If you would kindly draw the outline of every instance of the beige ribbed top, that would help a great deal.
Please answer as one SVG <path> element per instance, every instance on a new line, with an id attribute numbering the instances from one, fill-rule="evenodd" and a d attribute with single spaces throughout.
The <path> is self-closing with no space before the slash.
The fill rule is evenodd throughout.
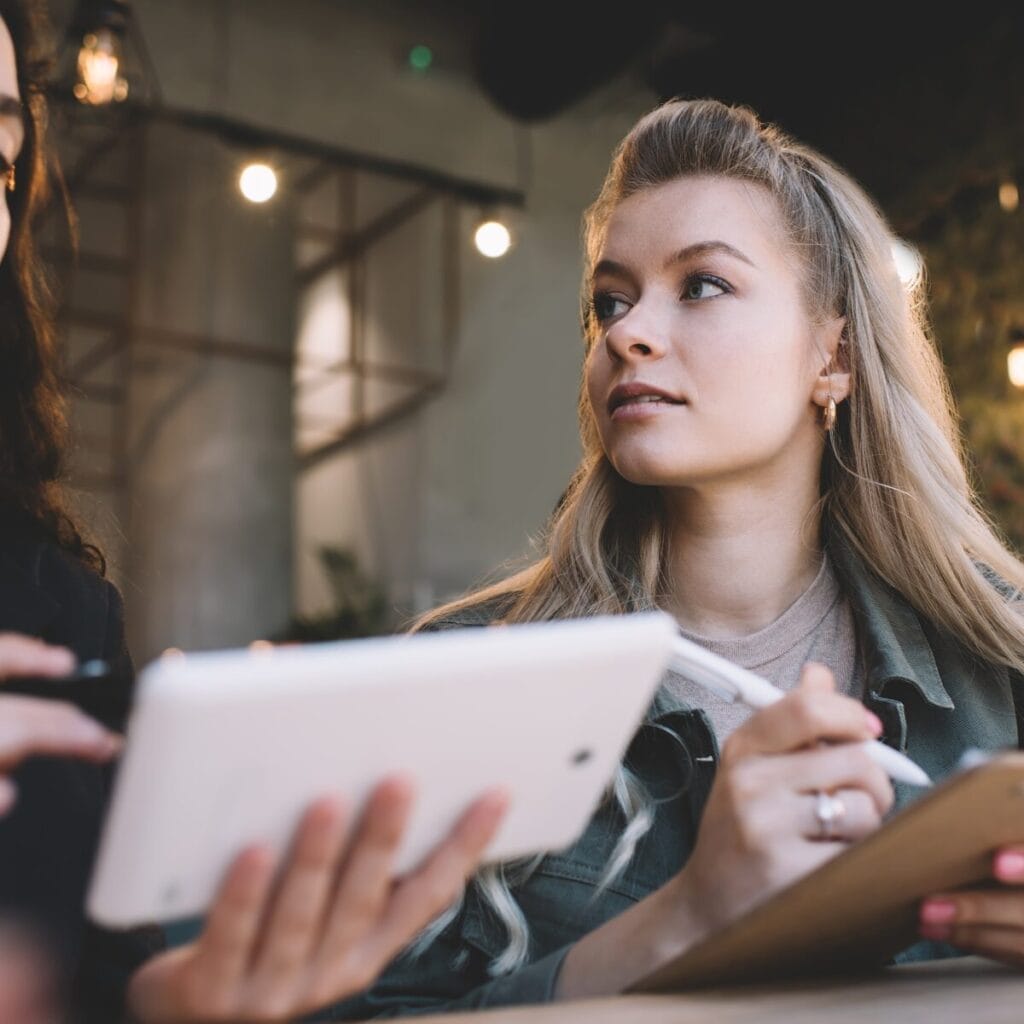
<path id="1" fill-rule="evenodd" d="M 863 670 L 859 663 L 852 610 L 841 590 L 829 560 L 825 557 L 815 578 L 806 591 L 776 620 L 753 634 L 737 638 L 713 639 L 682 630 L 682 635 L 708 649 L 766 678 L 781 689 L 788 690 L 796 686 L 803 665 L 810 660 L 826 664 L 835 675 L 837 687 L 841 692 L 861 697 L 863 693 Z M 730 704 L 700 686 L 670 672 L 666 683 L 674 693 L 695 707 L 702 707 L 710 717 L 720 743 L 754 712 L 740 703 Z"/>

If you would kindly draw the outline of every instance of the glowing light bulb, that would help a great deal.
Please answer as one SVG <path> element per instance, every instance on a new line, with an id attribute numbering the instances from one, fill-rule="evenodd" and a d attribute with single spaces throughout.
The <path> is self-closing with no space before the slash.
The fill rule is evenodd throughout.
<path id="1" fill-rule="evenodd" d="M 1016 388 L 1024 388 L 1024 345 L 1016 345 L 1008 354 L 1007 360 L 1009 380 Z"/>
<path id="2" fill-rule="evenodd" d="M 273 197 L 277 190 L 278 181 L 276 173 L 269 165 L 262 163 L 250 163 L 241 172 L 238 184 L 243 196 L 249 201 L 255 203 L 264 203 Z"/>
<path id="3" fill-rule="evenodd" d="M 475 230 L 474 241 L 477 249 L 481 254 L 490 258 L 498 258 L 506 254 L 511 246 L 511 236 L 506 226 L 498 221 L 492 220 L 483 223 Z"/>
<path id="4" fill-rule="evenodd" d="M 77 59 L 77 81 L 73 90 L 75 96 L 80 102 L 92 105 L 103 105 L 115 100 L 120 101 L 126 98 L 128 91 L 127 81 L 119 75 L 120 61 L 120 43 L 116 34 L 108 28 L 100 28 L 85 35 Z"/>
<path id="5" fill-rule="evenodd" d="M 895 239 L 890 245 L 898 276 L 905 286 L 910 287 L 916 285 L 920 280 L 923 270 L 923 261 L 919 253 L 914 247 L 899 239 Z"/>
<path id="6" fill-rule="evenodd" d="M 1005 212 L 1010 213 L 1015 212 L 1019 205 L 1019 194 L 1017 186 L 1013 181 L 1007 180 L 1000 183 L 998 194 L 1000 206 Z"/>

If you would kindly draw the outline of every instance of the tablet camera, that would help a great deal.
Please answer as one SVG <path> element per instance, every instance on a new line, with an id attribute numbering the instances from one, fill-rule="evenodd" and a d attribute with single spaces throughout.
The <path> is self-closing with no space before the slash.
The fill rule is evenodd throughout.
<path id="1" fill-rule="evenodd" d="M 583 748 L 574 753 L 571 758 L 571 763 L 575 766 L 579 766 L 584 764 L 591 760 L 593 756 L 593 751 L 587 748 Z"/>

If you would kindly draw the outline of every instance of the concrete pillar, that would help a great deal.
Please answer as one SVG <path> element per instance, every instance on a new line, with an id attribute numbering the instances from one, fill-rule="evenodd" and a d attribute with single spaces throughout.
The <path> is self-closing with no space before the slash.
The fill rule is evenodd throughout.
<path id="1" fill-rule="evenodd" d="M 143 172 L 145 190 L 137 226 L 139 257 L 127 409 L 128 557 L 124 579 L 130 646 L 140 664 L 169 646 L 192 649 L 240 645 L 275 632 L 287 623 L 291 605 L 293 451 L 290 364 L 295 318 L 292 207 L 285 187 L 266 205 L 252 205 L 239 194 L 236 177 L 247 155 L 209 135 L 156 122 L 147 129 Z"/>

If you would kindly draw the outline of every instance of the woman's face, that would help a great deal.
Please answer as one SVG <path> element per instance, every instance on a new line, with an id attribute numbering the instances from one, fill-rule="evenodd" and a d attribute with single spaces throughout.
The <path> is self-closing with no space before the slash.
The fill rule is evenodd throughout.
<path id="1" fill-rule="evenodd" d="M 0 190 L 4 199 L 0 204 L 0 261 L 6 253 L 11 225 L 9 208 L 7 202 L 7 174 L 19 154 L 24 138 L 24 134 L 14 46 L 9 31 L 0 18 Z"/>
<path id="2" fill-rule="evenodd" d="M 599 328 L 584 368 L 587 392 L 605 452 L 620 475 L 639 485 L 688 486 L 740 479 L 793 459 L 819 460 L 823 438 L 816 401 L 828 401 L 818 378 L 838 342 L 842 320 L 816 326 L 807 314 L 801 291 L 801 270 L 791 251 L 776 200 L 763 188 L 725 177 L 686 177 L 633 194 L 614 210 L 595 269 L 593 284 L 594 315 Z M 845 394 L 838 381 L 833 395 L 838 402 Z"/>

